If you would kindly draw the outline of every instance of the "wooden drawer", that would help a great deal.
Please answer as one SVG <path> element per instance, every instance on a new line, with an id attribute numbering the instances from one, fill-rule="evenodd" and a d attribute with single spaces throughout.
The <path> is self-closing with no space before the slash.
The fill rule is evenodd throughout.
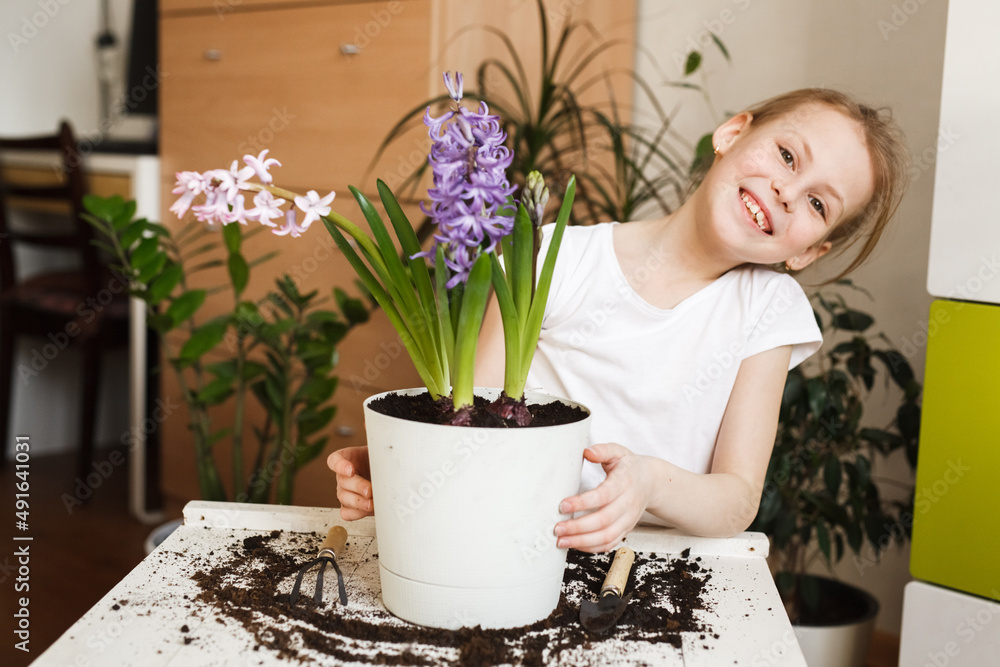
<path id="1" fill-rule="evenodd" d="M 428 96 L 430 52 L 430 0 L 412 0 L 396 4 L 396 13 L 390 13 L 387 3 L 312 5 L 235 12 L 219 20 L 214 14 L 166 15 L 161 19 L 163 90 L 161 114 L 163 173 L 226 167 L 234 160 L 267 147 L 285 166 L 275 170 L 276 181 L 292 189 L 330 191 L 351 184 L 374 189 L 360 179 L 384 136 L 401 115 Z M 422 128 L 413 141 L 400 142 L 375 173 L 389 172 L 414 152 L 425 154 L 429 143 Z M 343 45 L 359 46 L 359 53 L 345 56 Z M 371 12 L 387 12 L 380 23 Z"/>

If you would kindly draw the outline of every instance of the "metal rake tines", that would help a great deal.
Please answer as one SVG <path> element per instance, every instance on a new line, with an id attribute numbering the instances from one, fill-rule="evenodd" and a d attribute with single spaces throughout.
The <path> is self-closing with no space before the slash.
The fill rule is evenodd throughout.
<path id="1" fill-rule="evenodd" d="M 305 574 L 309 569 L 318 564 L 319 566 L 313 600 L 317 606 L 322 603 L 323 583 L 323 574 L 327 564 L 332 565 L 337 574 L 339 597 L 340 603 L 345 606 L 348 604 L 346 589 L 343 574 L 334 557 L 328 556 L 322 556 L 311 561 L 299 570 L 290 597 L 291 604 L 295 604 L 299 598 L 302 581 Z"/>
<path id="2" fill-rule="evenodd" d="M 338 577 L 339 602 L 346 607 L 348 603 L 345 583 L 342 571 L 337 562 L 338 555 L 346 545 L 347 537 L 347 531 L 343 526 L 335 525 L 329 531 L 326 538 L 322 544 L 316 558 L 305 565 L 298 572 L 290 597 L 290 603 L 295 604 L 299 597 L 302 581 L 306 572 L 315 565 L 319 565 L 314 596 L 313 600 L 318 607 L 322 603 L 323 581 L 323 574 L 327 564 L 332 565 Z"/>

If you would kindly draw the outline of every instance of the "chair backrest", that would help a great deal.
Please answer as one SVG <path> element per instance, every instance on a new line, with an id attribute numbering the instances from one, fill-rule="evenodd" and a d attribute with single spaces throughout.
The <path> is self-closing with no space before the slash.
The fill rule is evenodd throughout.
<path id="1" fill-rule="evenodd" d="M 57 133 L 52 135 L 16 138 L 0 138 L 0 291 L 10 289 L 16 282 L 14 245 L 19 243 L 72 250 L 82 260 L 83 278 L 88 284 L 88 289 L 98 290 L 101 273 L 101 264 L 97 248 L 90 242 L 93 237 L 91 226 L 80 217 L 83 212 L 82 200 L 87 188 L 84 169 L 71 126 L 63 120 Z M 39 228 L 36 224 L 16 229 L 11 223 L 10 213 L 13 208 L 63 213 L 69 222 L 57 230 Z M 8 155 L 13 152 L 23 156 L 37 153 L 59 159 L 50 170 L 51 178 L 39 178 L 39 173 L 48 176 L 45 169 L 23 170 L 11 165 Z"/>

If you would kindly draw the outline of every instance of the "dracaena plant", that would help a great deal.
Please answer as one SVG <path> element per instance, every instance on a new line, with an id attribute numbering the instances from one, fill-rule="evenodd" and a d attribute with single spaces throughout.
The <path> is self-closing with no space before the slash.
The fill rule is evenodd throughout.
<path id="1" fill-rule="evenodd" d="M 436 118 L 426 109 L 424 120 L 433 143 L 428 161 L 435 177 L 424 211 L 436 224 L 432 247 L 424 251 L 412 226 L 390 189 L 380 179 L 377 183 L 379 197 L 395 233 L 402 256 L 374 204 L 355 187 L 350 188 L 371 231 L 371 235 L 330 207 L 334 193 L 321 197 L 314 190 L 302 196 L 273 184 L 269 168 L 280 165 L 274 158 L 245 156 L 245 168 L 180 174 L 175 194 L 182 195 L 172 209 L 182 216 L 190 206 L 199 219 L 227 224 L 257 220 L 279 234 L 301 235 L 314 221 L 321 220 L 371 295 L 388 316 L 431 396 L 440 402 L 448 424 L 469 425 L 474 404 L 473 383 L 476 345 L 491 288 L 495 290 L 501 313 L 506 349 L 504 392 L 490 410 L 523 426 L 530 421 L 523 395 L 527 372 L 534 354 L 559 245 L 574 200 L 575 178 L 569 180 L 548 251 L 536 279 L 536 258 L 540 237 L 539 225 L 548 194 L 539 174 L 532 175 L 519 203 L 505 173 L 513 158 L 501 122 L 482 101 L 476 111 L 462 106 L 463 78 L 445 73 L 444 80 L 454 107 Z M 245 193 L 253 192 L 253 208 L 247 206 Z M 204 203 L 192 205 L 198 196 L 205 195 Z M 285 220 L 279 228 L 272 220 Z"/>

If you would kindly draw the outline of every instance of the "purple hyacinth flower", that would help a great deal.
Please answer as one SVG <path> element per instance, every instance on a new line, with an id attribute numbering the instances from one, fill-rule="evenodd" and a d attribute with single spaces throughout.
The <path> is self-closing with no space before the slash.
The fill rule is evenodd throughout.
<path id="1" fill-rule="evenodd" d="M 421 209 L 436 222 L 435 245 L 443 245 L 446 265 L 453 273 L 446 286 L 451 287 L 467 280 L 470 269 L 482 252 L 492 252 L 497 242 L 511 231 L 514 217 L 497 213 L 516 189 L 508 182 L 506 171 L 513 159 L 512 152 L 502 143 L 507 139 L 498 116 L 490 115 L 487 105 L 481 102 L 477 111 L 472 111 L 460 105 L 437 118 L 432 117 L 428 108 L 423 119 L 433 143 L 428 160 L 432 169 L 434 186 L 428 190 L 430 205 Z M 444 80 L 450 96 L 458 103 L 463 96 L 463 81 L 460 73 L 452 80 L 449 73 L 444 73 Z M 434 256 L 435 248 L 419 255 Z"/>

